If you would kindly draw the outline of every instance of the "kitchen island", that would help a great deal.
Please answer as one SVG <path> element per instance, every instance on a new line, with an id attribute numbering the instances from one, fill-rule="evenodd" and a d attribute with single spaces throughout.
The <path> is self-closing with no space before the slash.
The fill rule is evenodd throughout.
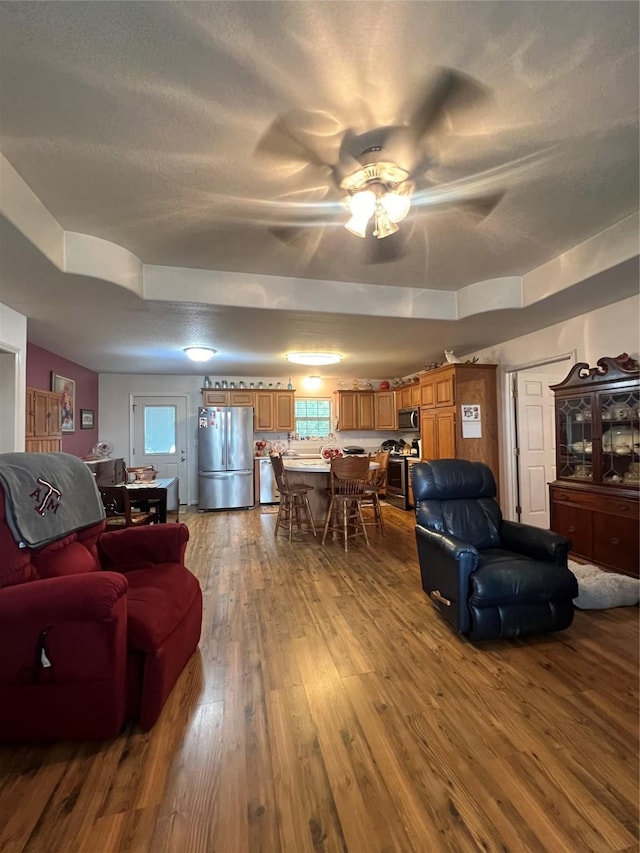
<path id="1" fill-rule="evenodd" d="M 292 484 L 298 482 L 304 482 L 313 487 L 313 491 L 308 494 L 311 509 L 316 527 L 324 524 L 328 510 L 330 500 L 329 487 L 330 462 L 318 458 L 311 459 L 282 456 L 283 461 L 288 481 Z M 371 461 L 369 467 L 371 471 L 379 467 L 379 463 Z"/>

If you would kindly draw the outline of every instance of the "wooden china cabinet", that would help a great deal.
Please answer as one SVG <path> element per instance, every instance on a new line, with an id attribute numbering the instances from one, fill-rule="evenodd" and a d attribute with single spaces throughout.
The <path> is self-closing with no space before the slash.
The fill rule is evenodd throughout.
<path id="1" fill-rule="evenodd" d="M 556 480 L 550 484 L 550 528 L 572 540 L 572 555 L 638 578 L 640 554 L 639 496 L 640 492 L 640 369 L 626 369 L 614 358 L 602 357 L 592 369 L 585 362 L 575 365 L 564 381 L 551 387 L 555 397 L 556 459 Z"/>
<path id="2" fill-rule="evenodd" d="M 27 387 L 26 392 L 25 447 L 26 452 L 61 452 L 61 428 L 60 397 L 58 393 L 35 388 Z"/>

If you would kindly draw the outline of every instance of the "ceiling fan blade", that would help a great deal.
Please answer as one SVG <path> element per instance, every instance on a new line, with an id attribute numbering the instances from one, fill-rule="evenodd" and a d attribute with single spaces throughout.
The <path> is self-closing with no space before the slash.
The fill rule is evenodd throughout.
<path id="1" fill-rule="evenodd" d="M 258 156 L 266 156 L 290 163 L 309 164 L 321 168 L 326 175 L 330 174 L 338 151 L 340 131 L 337 121 L 325 113 L 301 110 L 297 110 L 278 115 L 259 140 L 254 153 Z"/>
<path id="2" fill-rule="evenodd" d="M 402 225 L 399 231 L 381 239 L 374 236 L 371 230 L 364 239 L 363 256 L 363 263 L 370 265 L 386 263 L 391 263 L 400 259 L 407 254 L 408 248 L 408 233 L 409 229 L 405 228 L 403 232 Z"/>
<path id="3" fill-rule="evenodd" d="M 302 227 L 290 226 L 275 226 L 268 229 L 271 234 L 283 243 L 294 248 L 305 248 L 309 236 L 308 229 Z"/>
<path id="4" fill-rule="evenodd" d="M 489 90 L 472 78 L 450 68 L 441 68 L 436 77 L 420 95 L 413 100 L 413 105 L 409 110 L 409 120 L 404 124 L 385 129 L 383 148 L 386 159 L 393 161 L 409 172 L 412 180 L 426 171 L 434 164 L 434 146 L 421 144 L 428 138 L 430 143 L 450 125 L 455 126 L 456 119 L 475 106 L 489 100 Z"/>
<path id="5" fill-rule="evenodd" d="M 338 154 L 338 158 L 336 163 L 333 168 L 333 172 L 335 183 L 339 186 L 343 179 L 362 168 L 363 163 L 358 157 L 362 149 L 361 136 L 355 134 L 351 128 L 348 128 L 343 135 Z"/>
<path id="6" fill-rule="evenodd" d="M 467 199 L 456 203 L 455 207 L 476 217 L 479 219 L 483 219 L 490 215 L 490 214 L 505 196 L 506 191 L 500 191 L 495 193 L 479 197 Z"/>
<path id="7" fill-rule="evenodd" d="M 436 78 L 427 88 L 413 108 L 408 124 L 416 139 L 420 139 L 428 133 L 438 131 L 445 117 L 454 118 L 456 113 L 460 113 L 488 99 L 489 90 L 471 77 L 456 70 L 444 67 L 440 69 Z"/>
<path id="8" fill-rule="evenodd" d="M 281 242 L 295 251 L 303 264 L 309 263 L 318 250 L 326 229 L 322 226 L 318 227 L 275 226 L 269 228 L 269 232 Z"/>

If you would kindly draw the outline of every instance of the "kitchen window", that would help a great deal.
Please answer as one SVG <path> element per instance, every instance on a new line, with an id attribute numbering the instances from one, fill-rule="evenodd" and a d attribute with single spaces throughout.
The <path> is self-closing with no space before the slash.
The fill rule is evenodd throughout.
<path id="1" fill-rule="evenodd" d="M 315 436 L 321 438 L 328 437 L 331 431 L 331 400 L 327 398 L 295 398 L 295 432 L 301 436 Z"/>

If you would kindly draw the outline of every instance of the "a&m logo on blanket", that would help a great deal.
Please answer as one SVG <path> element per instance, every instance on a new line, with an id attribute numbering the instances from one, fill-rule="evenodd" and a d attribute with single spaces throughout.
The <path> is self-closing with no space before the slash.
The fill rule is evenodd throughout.
<path id="1" fill-rule="evenodd" d="M 49 512 L 56 514 L 60 504 L 61 491 L 52 484 L 42 478 L 38 477 L 37 480 L 38 486 L 29 496 L 34 499 L 36 505 L 34 508 L 39 515 L 44 516 Z"/>

